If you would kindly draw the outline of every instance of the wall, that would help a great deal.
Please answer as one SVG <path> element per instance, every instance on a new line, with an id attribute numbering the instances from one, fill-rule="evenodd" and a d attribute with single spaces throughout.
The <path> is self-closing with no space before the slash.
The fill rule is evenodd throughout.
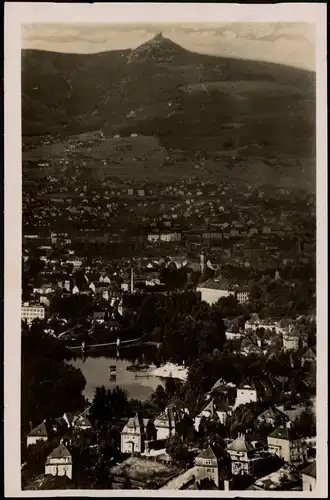
<path id="1" fill-rule="evenodd" d="M 136 452 L 140 453 L 142 450 L 143 452 L 142 447 L 141 436 L 136 434 L 129 434 L 123 433 L 121 436 L 121 449 L 122 453 L 131 453 Z M 133 444 L 134 442 L 134 450 L 133 447 L 132 442 Z"/>
<path id="2" fill-rule="evenodd" d="M 302 473 L 302 477 L 303 491 L 314 491 L 316 488 L 316 479 L 307 475 L 303 474 Z"/>
<path id="3" fill-rule="evenodd" d="M 270 453 L 278 456 L 284 460 L 284 461 L 289 463 L 290 461 L 290 448 L 289 441 L 281 439 L 270 437 L 268 437 L 267 440 L 268 445 L 268 449 Z"/>
<path id="4" fill-rule="evenodd" d="M 219 290 L 206 288 L 198 287 L 196 292 L 201 292 L 201 296 L 202 300 L 210 304 L 211 305 L 217 302 L 220 298 L 225 297 L 227 297 L 231 295 L 234 295 L 234 292 L 226 290 Z"/>
<path id="5" fill-rule="evenodd" d="M 251 402 L 256 402 L 257 400 L 257 395 L 256 391 L 252 390 L 237 389 L 237 393 L 235 403 L 235 407 L 236 407 L 242 404 L 247 404 Z"/>
<path id="6" fill-rule="evenodd" d="M 47 437 L 33 436 L 28 436 L 27 439 L 27 446 L 35 444 L 39 441 L 47 441 L 48 438 Z"/>
<path id="7" fill-rule="evenodd" d="M 58 475 L 59 476 L 65 476 L 65 474 L 68 478 L 72 479 L 72 464 L 49 464 L 45 466 L 45 475 L 50 474 L 54 476 Z"/>

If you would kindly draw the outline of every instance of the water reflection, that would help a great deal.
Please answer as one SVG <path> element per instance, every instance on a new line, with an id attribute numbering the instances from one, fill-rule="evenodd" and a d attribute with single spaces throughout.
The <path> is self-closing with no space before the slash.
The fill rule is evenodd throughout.
<path id="1" fill-rule="evenodd" d="M 96 387 L 104 385 L 106 389 L 114 389 L 116 384 L 127 391 L 129 398 L 144 400 L 148 399 L 151 393 L 155 390 L 158 385 L 164 385 L 164 381 L 142 371 L 127 370 L 128 367 L 136 366 L 149 366 L 149 370 L 156 367 L 157 349 L 152 346 L 139 346 L 116 350 L 91 350 L 86 352 L 78 351 L 68 363 L 81 370 L 86 379 L 86 385 L 84 394 L 88 399 L 92 399 L 94 395 Z M 110 365 L 116 368 L 116 377 L 114 381 L 109 375 Z"/>

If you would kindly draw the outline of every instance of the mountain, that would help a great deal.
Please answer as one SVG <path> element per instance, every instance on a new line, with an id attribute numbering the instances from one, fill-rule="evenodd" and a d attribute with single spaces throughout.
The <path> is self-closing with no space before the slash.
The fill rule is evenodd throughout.
<path id="1" fill-rule="evenodd" d="M 172 63 L 184 59 L 185 55 L 190 53 L 168 38 L 163 37 L 162 33 L 158 33 L 151 39 L 137 47 L 136 49 L 132 50 L 128 57 L 128 62 L 144 62 L 167 63 Z"/>
<path id="2" fill-rule="evenodd" d="M 73 134 L 102 129 L 107 136 L 116 133 L 127 135 L 133 132 L 159 138 L 164 148 L 184 150 L 188 156 L 203 152 L 217 152 L 225 148 L 239 151 L 242 156 L 277 157 L 290 156 L 296 159 L 315 158 L 315 73 L 276 64 L 227 58 L 193 53 L 184 49 L 169 39 L 159 34 L 133 50 L 122 50 L 92 54 L 65 54 L 33 50 L 22 50 L 22 120 L 24 143 L 31 142 L 38 146 L 41 136 L 48 134 L 64 138 Z"/>

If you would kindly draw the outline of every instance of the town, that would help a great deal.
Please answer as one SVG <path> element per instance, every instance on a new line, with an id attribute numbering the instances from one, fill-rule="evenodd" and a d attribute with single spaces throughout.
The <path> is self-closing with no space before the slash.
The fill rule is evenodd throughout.
<path id="1" fill-rule="evenodd" d="M 177 183 L 136 184 L 111 180 L 91 183 L 67 175 L 63 179 L 51 177 L 45 182 L 26 180 L 23 203 L 22 364 L 22 480 L 24 489 L 81 488 L 139 489 L 314 490 L 316 482 L 316 368 L 315 243 L 313 239 L 316 212 L 312 197 L 300 190 L 278 189 L 271 186 L 256 188 L 183 179 Z M 106 351 L 109 361 L 109 375 L 88 398 L 84 392 L 87 377 L 69 360 L 102 356 Z M 116 359 L 128 358 L 133 382 L 156 379 L 155 389 L 147 398 L 129 397 L 116 372 Z"/>

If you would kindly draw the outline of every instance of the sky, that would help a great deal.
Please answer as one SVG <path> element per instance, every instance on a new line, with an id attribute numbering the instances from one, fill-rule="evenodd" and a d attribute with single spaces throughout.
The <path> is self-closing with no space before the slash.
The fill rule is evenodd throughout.
<path id="1" fill-rule="evenodd" d="M 236 22 L 238 23 L 211 23 L 195 24 L 169 23 L 165 24 L 155 23 L 118 23 L 114 24 L 90 23 L 38 23 L 22 25 L 22 47 L 27 48 L 61 52 L 82 53 L 95 53 L 109 50 L 126 49 L 132 49 L 154 36 L 157 32 L 162 31 L 164 36 L 168 37 L 185 48 L 192 51 L 207 54 L 238 58 L 273 62 L 310 70 L 315 70 L 315 40 L 314 25 L 306 23 Z"/>

